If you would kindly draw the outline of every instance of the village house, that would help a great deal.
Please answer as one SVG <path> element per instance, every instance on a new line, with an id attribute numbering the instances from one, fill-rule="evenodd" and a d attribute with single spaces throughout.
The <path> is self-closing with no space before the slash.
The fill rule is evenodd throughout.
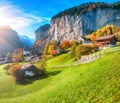
<path id="1" fill-rule="evenodd" d="M 45 76 L 45 72 L 37 68 L 33 65 L 29 63 L 22 66 L 22 67 L 14 72 L 15 77 L 15 81 L 16 80 L 20 82 L 22 82 L 27 78 L 28 79 L 39 76 L 40 77 L 41 77 Z"/>
<path id="2" fill-rule="evenodd" d="M 45 74 L 43 71 L 37 68 L 33 65 L 30 63 L 27 64 L 22 66 L 20 69 L 22 71 L 22 75 L 24 78 L 28 77 L 41 76 Z"/>
<path id="3" fill-rule="evenodd" d="M 106 35 L 108 36 L 104 36 L 97 38 L 96 38 L 95 42 L 96 40 L 96 45 L 100 47 L 100 49 L 108 47 L 111 47 L 115 45 L 117 41 L 117 40 L 114 35 Z"/>

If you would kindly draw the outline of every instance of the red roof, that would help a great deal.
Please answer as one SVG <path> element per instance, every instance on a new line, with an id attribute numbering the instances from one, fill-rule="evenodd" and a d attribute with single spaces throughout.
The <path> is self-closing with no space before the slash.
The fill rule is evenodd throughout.
<path id="1" fill-rule="evenodd" d="M 112 35 L 106 35 L 108 36 L 103 36 L 96 39 L 96 41 L 103 40 L 111 39 L 116 36 Z"/>

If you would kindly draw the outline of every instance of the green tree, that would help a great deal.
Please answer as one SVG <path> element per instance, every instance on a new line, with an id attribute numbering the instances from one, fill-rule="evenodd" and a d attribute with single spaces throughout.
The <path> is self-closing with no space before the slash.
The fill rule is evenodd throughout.
<path id="1" fill-rule="evenodd" d="M 77 46 L 75 50 L 76 59 L 79 60 L 81 57 L 80 46 Z"/>
<path id="2" fill-rule="evenodd" d="M 73 45 L 72 46 L 70 52 L 71 55 L 75 56 L 76 54 L 76 49 L 77 45 L 75 44 Z"/>

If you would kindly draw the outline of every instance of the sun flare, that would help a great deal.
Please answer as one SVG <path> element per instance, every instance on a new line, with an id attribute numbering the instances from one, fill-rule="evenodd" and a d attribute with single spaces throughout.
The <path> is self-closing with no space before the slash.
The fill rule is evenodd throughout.
<path id="1" fill-rule="evenodd" d="M 2 14 L 0 14 L 0 26 L 9 25 L 8 19 Z"/>

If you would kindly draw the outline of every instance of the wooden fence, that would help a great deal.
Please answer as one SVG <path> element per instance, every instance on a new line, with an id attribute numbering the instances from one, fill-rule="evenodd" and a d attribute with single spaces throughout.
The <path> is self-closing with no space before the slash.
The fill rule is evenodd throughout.
<path id="1" fill-rule="evenodd" d="M 54 68 L 68 67 L 75 66 L 77 65 L 86 63 L 94 61 L 102 57 L 106 54 L 117 51 L 120 51 L 120 46 L 116 47 L 110 48 L 109 49 L 105 49 L 95 53 L 88 55 L 82 56 L 80 60 L 73 62 L 69 64 L 61 65 L 54 66 Z"/>

